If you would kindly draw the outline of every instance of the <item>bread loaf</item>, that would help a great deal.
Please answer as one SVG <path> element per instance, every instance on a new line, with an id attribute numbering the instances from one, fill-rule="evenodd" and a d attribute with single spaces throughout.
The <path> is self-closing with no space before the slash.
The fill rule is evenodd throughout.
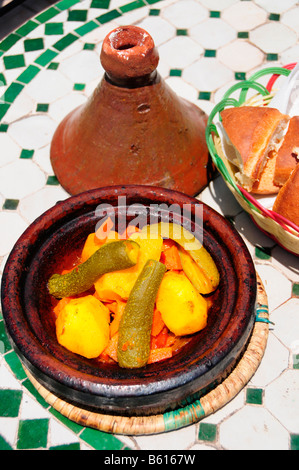
<path id="1" fill-rule="evenodd" d="M 286 182 L 282 187 L 279 192 L 276 198 L 273 206 L 273 210 L 298 226 L 299 226 L 299 164 L 297 164 L 295 168 Z"/>
<path id="2" fill-rule="evenodd" d="M 247 191 L 252 191 L 255 184 L 255 192 L 258 192 L 258 184 L 264 169 L 270 156 L 274 157 L 273 152 L 277 152 L 289 122 L 290 117 L 281 113 L 277 109 L 268 107 L 257 107 L 244 106 L 224 109 L 221 113 L 222 124 L 225 136 L 226 144 L 225 152 L 229 161 L 239 169 L 235 174 L 236 178 Z M 273 190 L 273 179 L 270 183 L 271 189 L 267 189 L 268 193 Z"/>
<path id="3" fill-rule="evenodd" d="M 274 183 L 279 186 L 282 186 L 288 179 L 291 173 L 294 169 L 299 159 L 299 116 L 295 116 L 291 118 L 288 129 L 282 144 L 278 152 L 276 160 L 274 176 Z"/>

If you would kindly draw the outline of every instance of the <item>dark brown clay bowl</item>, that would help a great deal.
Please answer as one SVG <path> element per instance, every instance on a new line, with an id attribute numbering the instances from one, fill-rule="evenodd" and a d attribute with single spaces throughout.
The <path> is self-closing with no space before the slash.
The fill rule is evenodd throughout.
<path id="1" fill-rule="evenodd" d="M 228 221 L 212 209 L 193 198 L 174 191 L 148 186 L 117 186 L 88 191 L 58 203 L 32 223 L 16 243 L 6 264 L 2 280 L 2 310 L 8 336 L 25 366 L 37 380 L 55 395 L 79 406 L 115 415 L 148 415 L 172 409 L 188 400 L 199 397 L 220 382 L 230 371 L 240 357 L 250 337 L 254 325 L 256 294 L 256 278 L 254 266 L 247 248 L 239 235 Z M 108 215 L 115 215 L 116 224 L 121 220 L 128 222 L 136 217 L 131 210 L 134 203 L 148 223 L 169 219 L 185 225 L 194 217 L 189 228 L 199 237 L 202 226 L 203 244 L 212 255 L 220 271 L 221 281 L 209 313 L 208 324 L 205 329 L 192 336 L 191 340 L 170 359 L 138 369 L 122 369 L 116 364 L 100 364 L 95 360 L 89 360 L 70 352 L 57 343 L 54 319 L 52 312 L 52 300 L 47 290 L 47 279 L 65 265 L 65 256 L 73 255 L 81 248 L 87 235 L 95 229 L 95 225 L 102 217 L 105 203 Z M 195 211 L 202 209 L 201 220 L 194 218 Z M 174 204 L 179 211 L 168 212 L 168 208 Z M 190 210 L 189 214 L 182 211 L 183 207 Z"/>

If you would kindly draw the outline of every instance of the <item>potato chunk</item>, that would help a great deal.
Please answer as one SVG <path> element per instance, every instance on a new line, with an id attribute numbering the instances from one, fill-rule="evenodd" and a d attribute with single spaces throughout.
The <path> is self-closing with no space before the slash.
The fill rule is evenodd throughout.
<path id="1" fill-rule="evenodd" d="M 156 301 L 156 306 L 162 316 L 163 321 L 171 332 L 178 336 L 192 334 L 204 328 L 207 323 L 207 316 L 208 306 L 206 301 L 194 287 L 184 273 L 180 272 L 168 271 L 164 276 L 159 289 Z"/>
<path id="2" fill-rule="evenodd" d="M 98 357 L 108 344 L 109 338 L 109 322 L 110 316 L 108 308 L 101 303 L 101 302 L 91 295 L 88 295 L 83 297 L 72 299 L 65 305 L 59 313 L 56 323 L 56 333 L 58 342 L 67 349 L 75 353 L 90 359 Z"/>

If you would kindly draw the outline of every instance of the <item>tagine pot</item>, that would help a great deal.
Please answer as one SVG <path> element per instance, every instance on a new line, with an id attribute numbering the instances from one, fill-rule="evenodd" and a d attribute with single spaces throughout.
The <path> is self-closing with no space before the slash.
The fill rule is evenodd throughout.
<path id="1" fill-rule="evenodd" d="M 153 185 L 180 191 L 191 196 L 198 194 L 209 182 L 209 156 L 205 138 L 206 114 L 194 104 L 176 95 L 160 76 L 157 70 L 159 56 L 152 37 L 144 30 L 135 26 L 126 26 L 117 28 L 108 34 L 103 42 L 101 53 L 101 62 L 105 72 L 100 83 L 85 104 L 78 107 L 68 114 L 59 125 L 52 139 L 50 156 L 53 169 L 60 183 L 68 193 L 73 195 L 88 190 L 108 185 L 137 184 Z"/>

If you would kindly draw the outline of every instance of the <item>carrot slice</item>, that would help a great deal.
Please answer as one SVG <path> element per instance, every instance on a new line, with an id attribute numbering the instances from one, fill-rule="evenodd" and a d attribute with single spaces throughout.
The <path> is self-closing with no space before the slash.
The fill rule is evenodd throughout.
<path id="1" fill-rule="evenodd" d="M 111 337 L 107 346 L 103 352 L 102 354 L 107 355 L 115 361 L 117 362 L 117 353 L 118 337 L 118 333 L 117 333 Z"/>
<path id="2" fill-rule="evenodd" d="M 168 270 L 182 270 L 182 266 L 178 250 L 178 248 L 174 245 L 164 250 L 161 255 L 160 261 L 165 265 Z"/>
<path id="3" fill-rule="evenodd" d="M 160 361 L 166 359 L 173 357 L 172 356 L 172 348 L 170 347 L 162 347 L 164 348 L 159 348 L 152 350 L 151 350 L 148 362 L 148 364 Z"/>
<path id="4" fill-rule="evenodd" d="M 120 236 L 121 239 L 128 239 L 132 234 L 140 231 L 140 229 L 136 226 L 132 225 L 128 225 L 126 229 Z"/>
<path id="5" fill-rule="evenodd" d="M 153 316 L 153 320 L 151 334 L 153 336 L 157 336 L 161 331 L 165 325 L 165 324 L 162 318 L 160 311 L 155 308 Z"/>

